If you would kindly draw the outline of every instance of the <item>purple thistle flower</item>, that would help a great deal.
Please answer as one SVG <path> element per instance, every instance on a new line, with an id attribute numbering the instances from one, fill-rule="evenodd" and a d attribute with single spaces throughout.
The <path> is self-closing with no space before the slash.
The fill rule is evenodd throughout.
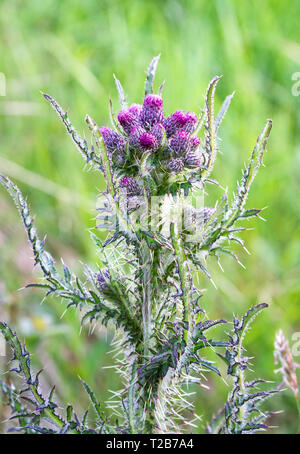
<path id="1" fill-rule="evenodd" d="M 186 122 L 184 126 L 184 130 L 189 133 L 192 133 L 196 125 L 197 121 L 197 116 L 195 113 L 191 112 L 187 112 L 186 115 Z"/>
<path id="2" fill-rule="evenodd" d="M 144 150 L 156 150 L 159 146 L 157 138 L 152 134 L 148 132 L 146 132 L 146 130 L 140 126 L 135 126 L 131 132 L 129 139 L 129 144 L 134 148 L 140 149 L 138 148 L 140 148 Z"/>
<path id="3" fill-rule="evenodd" d="M 119 185 L 119 189 L 123 190 L 127 190 L 126 191 L 129 196 L 135 196 L 140 194 L 141 192 L 140 188 L 137 182 L 134 178 L 130 177 L 124 177 L 120 180 Z"/>
<path id="4" fill-rule="evenodd" d="M 142 105 L 138 104 L 133 104 L 128 108 L 130 109 L 128 109 L 131 114 L 137 119 L 139 119 L 142 109 Z"/>
<path id="5" fill-rule="evenodd" d="M 199 167 L 202 163 L 203 158 L 201 154 L 195 150 L 190 150 L 187 154 L 185 158 L 185 165 L 193 167 Z"/>
<path id="6" fill-rule="evenodd" d="M 162 98 L 158 95 L 148 94 L 144 100 L 140 117 L 142 123 L 148 130 L 157 123 L 161 122 L 163 118 L 163 102 Z"/>
<path id="7" fill-rule="evenodd" d="M 143 132 L 139 138 L 139 143 L 142 148 L 147 149 L 153 149 L 153 150 L 158 148 L 158 143 L 156 137 L 150 133 L 147 132 Z"/>
<path id="8" fill-rule="evenodd" d="M 168 117 L 166 119 L 164 122 L 164 126 L 166 130 L 167 137 L 170 137 L 180 130 L 183 130 L 189 133 L 193 131 L 197 121 L 197 115 L 192 112 L 186 112 L 182 110 L 178 110 Z"/>
<path id="9" fill-rule="evenodd" d="M 176 155 L 183 155 L 187 153 L 189 149 L 190 145 L 190 137 L 188 133 L 184 131 L 179 131 L 174 135 L 170 141 L 170 147 Z"/>
<path id="10" fill-rule="evenodd" d="M 140 126 L 135 126 L 131 132 L 129 139 L 129 143 L 131 147 L 135 148 L 139 148 L 140 146 L 140 137 L 146 132 L 145 129 Z"/>
<path id="11" fill-rule="evenodd" d="M 139 123 L 137 116 L 136 118 L 135 110 L 131 111 L 130 112 L 130 108 L 125 110 L 121 110 L 118 114 L 118 120 L 122 127 L 125 133 L 129 135 L 134 127 L 138 125 Z"/>
<path id="12" fill-rule="evenodd" d="M 107 127 L 101 127 L 99 131 L 102 137 L 104 144 L 108 152 L 113 152 L 119 148 L 121 149 L 123 145 L 121 144 L 124 144 L 124 150 L 125 148 L 125 144 L 123 140 L 119 134 L 111 129 Z"/>
<path id="13" fill-rule="evenodd" d="M 182 159 L 180 158 L 174 158 L 170 160 L 168 164 L 168 169 L 173 173 L 178 173 L 182 171 L 184 167 L 184 163 Z"/>
<path id="14" fill-rule="evenodd" d="M 103 127 L 99 130 L 101 135 L 105 146 L 108 152 L 112 154 L 112 158 L 114 163 L 118 166 L 124 165 L 126 158 L 126 146 L 125 142 L 121 136 L 116 132 L 107 127 Z"/>
<path id="15" fill-rule="evenodd" d="M 173 114 L 166 118 L 163 124 L 166 131 L 167 137 L 171 137 L 172 136 L 178 131 L 182 129 L 185 125 L 187 121 L 186 114 L 187 113 L 181 110 L 177 110 Z"/>
<path id="16" fill-rule="evenodd" d="M 108 284 L 111 278 L 108 269 L 99 270 L 99 271 L 97 275 L 97 285 L 99 289 L 102 293 L 107 293 L 108 290 L 109 292 L 109 286 Z"/>

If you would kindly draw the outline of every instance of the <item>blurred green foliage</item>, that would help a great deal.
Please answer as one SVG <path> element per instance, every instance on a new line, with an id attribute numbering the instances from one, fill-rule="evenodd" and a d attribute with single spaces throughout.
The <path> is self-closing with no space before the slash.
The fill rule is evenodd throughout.
<path id="1" fill-rule="evenodd" d="M 300 213 L 298 200 L 300 152 L 300 98 L 292 95 L 292 74 L 300 70 L 299 16 L 300 4 L 297 0 L 268 0 L 260 1 L 208 0 L 92 0 L 65 2 L 57 0 L 32 0 L 25 3 L 20 0 L 2 0 L 0 7 L 1 71 L 6 77 L 6 96 L 0 98 L 0 172 L 9 175 L 28 196 L 41 235 L 47 232 L 48 247 L 58 259 L 63 256 L 66 264 L 80 271 L 80 260 L 92 263 L 97 261 L 87 230 L 95 225 L 96 193 L 104 187 L 101 175 L 83 170 L 84 164 L 56 116 L 41 96 L 40 91 L 48 92 L 68 111 L 74 124 L 88 136 L 83 116 L 88 113 L 100 124 L 108 124 L 108 98 L 112 98 L 115 109 L 119 108 L 112 75 L 116 73 L 132 102 L 142 102 L 145 70 L 151 58 L 162 53 L 156 81 L 157 86 L 165 79 L 164 104 L 167 112 L 180 108 L 200 112 L 208 82 L 216 74 L 224 76 L 217 91 L 216 102 L 218 107 L 225 96 L 235 90 L 236 94 L 221 129 L 220 154 L 214 175 L 232 193 L 241 170 L 267 117 L 273 118 L 274 126 L 265 163 L 255 182 L 248 206 L 260 208 L 267 205 L 264 215 L 267 222 L 252 221 L 244 237 L 251 256 L 240 254 L 246 271 L 230 260 L 223 260 L 224 275 L 214 263 L 210 264 L 217 290 L 201 277 L 200 285 L 207 288 L 204 304 L 210 317 L 230 317 L 232 313 L 241 314 L 258 301 L 270 302 L 270 308 L 258 319 L 248 337 L 249 355 L 254 355 L 253 366 L 257 375 L 275 381 L 272 351 L 275 332 L 280 326 L 291 342 L 292 333 L 300 331 Z M 33 290 L 17 291 L 28 282 L 35 280 L 39 273 L 33 269 L 31 254 L 13 204 L 1 189 L 0 207 L 0 315 L 10 321 L 26 340 L 36 365 L 45 365 L 45 387 L 56 381 L 59 399 L 77 404 L 79 413 L 86 400 L 78 375 L 98 390 L 99 398 L 110 398 L 109 389 L 118 390 L 119 379 L 114 370 L 102 368 L 113 363 L 112 355 L 108 355 L 110 334 L 98 327 L 91 334 L 86 327 L 81 332 L 78 314 L 71 311 L 61 318 L 65 308 L 60 302 L 52 300 L 40 305 L 42 294 Z M 222 405 L 227 389 L 226 384 L 209 376 L 210 391 L 199 390 L 197 396 L 197 411 L 204 416 L 198 430 L 203 431 L 205 420 Z M 295 432 L 297 425 L 297 409 L 291 393 L 287 391 L 269 404 L 271 408 L 285 410 L 272 421 L 280 433 Z"/>

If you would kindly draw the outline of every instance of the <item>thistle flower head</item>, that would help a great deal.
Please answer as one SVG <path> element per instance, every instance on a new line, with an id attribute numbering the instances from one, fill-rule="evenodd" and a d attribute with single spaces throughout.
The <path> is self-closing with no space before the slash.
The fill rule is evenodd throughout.
<path id="1" fill-rule="evenodd" d="M 192 112 L 186 112 L 182 110 L 177 110 L 164 121 L 164 126 L 166 130 L 167 137 L 170 137 L 180 130 L 183 130 L 189 133 L 193 131 L 197 121 L 197 115 Z"/>
<path id="2" fill-rule="evenodd" d="M 142 109 L 140 119 L 142 123 L 145 128 L 149 129 L 157 123 L 160 123 L 163 119 L 163 101 L 160 95 L 149 94 L 145 97 Z"/>
<path id="3" fill-rule="evenodd" d="M 185 116 L 185 121 L 184 130 L 189 133 L 192 133 L 196 125 L 197 121 L 197 116 L 195 113 L 191 112 L 187 112 Z"/>
<path id="4" fill-rule="evenodd" d="M 165 134 L 165 130 L 162 124 L 160 123 L 156 123 L 150 131 L 151 134 L 156 138 L 158 146 L 161 146 L 164 140 Z"/>
<path id="5" fill-rule="evenodd" d="M 139 143 L 142 148 L 147 149 L 153 149 L 157 148 L 157 144 L 158 145 L 156 137 L 150 133 L 146 132 L 143 132 L 140 137 L 139 139 Z"/>
<path id="6" fill-rule="evenodd" d="M 128 109 L 131 114 L 138 120 L 140 116 L 142 109 L 142 105 L 138 104 L 132 104 Z"/>
<path id="7" fill-rule="evenodd" d="M 139 148 L 140 146 L 140 139 L 142 135 L 146 132 L 144 128 L 140 126 L 135 126 L 132 130 L 129 137 L 129 145 L 133 148 Z"/>
<path id="8" fill-rule="evenodd" d="M 103 127 L 99 129 L 99 131 L 102 137 L 104 144 L 106 148 L 109 152 L 113 152 L 119 148 L 122 148 L 123 144 L 125 147 L 125 144 L 123 140 L 119 134 L 111 129 L 107 127 Z"/>
<path id="9" fill-rule="evenodd" d="M 190 138 L 189 134 L 185 131 L 179 131 L 174 135 L 170 141 L 170 147 L 176 156 L 177 155 L 185 155 L 189 149 L 190 145 Z"/>
<path id="10" fill-rule="evenodd" d="M 163 124 L 165 128 L 167 136 L 167 137 L 171 137 L 172 136 L 178 131 L 184 127 L 186 123 L 186 114 L 183 110 L 178 110 L 173 113 L 173 114 L 166 118 Z"/>
<path id="11" fill-rule="evenodd" d="M 182 159 L 180 158 L 172 158 L 169 162 L 167 167 L 170 172 L 176 174 L 181 172 L 184 168 L 184 163 Z"/>
<path id="12" fill-rule="evenodd" d="M 168 189 L 168 174 L 176 174 L 190 168 L 200 167 L 202 159 L 200 153 L 190 153 L 196 151 L 200 143 L 200 139 L 191 136 L 197 121 L 197 116 L 192 112 L 178 110 L 168 117 L 164 119 L 163 100 L 159 94 L 147 93 L 144 99 L 143 105 L 135 104 L 126 107 L 124 93 L 118 81 L 117 85 L 123 109 L 116 115 L 125 135 L 120 134 L 108 128 L 101 128 L 105 146 L 110 153 L 113 165 L 112 171 L 122 168 L 122 176 L 127 168 L 130 175 L 140 182 L 141 177 L 140 166 L 142 157 L 145 152 L 150 152 L 154 155 L 147 163 L 147 173 L 157 169 L 158 181 L 152 180 L 151 187 L 147 187 L 149 195 L 156 185 L 166 185 L 159 189 L 162 194 Z M 173 177 L 173 184 L 177 184 Z M 161 170 L 168 171 L 162 173 Z M 160 179 L 160 175 L 165 176 Z"/>
<path id="13" fill-rule="evenodd" d="M 134 196 L 139 195 L 141 191 L 139 186 L 137 182 L 134 178 L 130 177 L 122 177 L 119 183 L 119 189 L 123 190 L 127 190 L 126 191 L 129 196 Z"/>
<path id="14" fill-rule="evenodd" d="M 275 364 L 280 364 L 281 367 L 274 372 L 279 372 L 283 375 L 284 384 L 289 387 L 297 399 L 298 397 L 298 384 L 296 372 L 296 368 L 297 366 L 293 360 L 292 354 L 289 345 L 288 341 L 283 334 L 282 330 L 279 330 L 276 335 L 274 345 L 274 358 Z"/>
<path id="15" fill-rule="evenodd" d="M 190 150 L 186 155 L 185 157 L 185 161 L 184 162 L 186 166 L 191 167 L 197 167 L 201 166 L 202 163 L 203 157 L 199 152 Z"/>
<path id="16" fill-rule="evenodd" d="M 125 109 L 120 111 L 118 114 L 118 120 L 122 127 L 125 133 L 128 135 L 130 134 L 133 128 L 139 124 L 139 121 L 136 115 L 136 111 L 135 108 L 131 110 L 130 109 Z"/>
<path id="17" fill-rule="evenodd" d="M 141 149 L 141 151 L 150 150 L 156 150 L 159 146 L 159 142 L 157 138 L 154 134 L 148 132 L 143 128 L 140 126 L 135 126 L 131 132 L 130 136 L 129 137 L 129 142 L 130 146 L 136 149 Z"/>

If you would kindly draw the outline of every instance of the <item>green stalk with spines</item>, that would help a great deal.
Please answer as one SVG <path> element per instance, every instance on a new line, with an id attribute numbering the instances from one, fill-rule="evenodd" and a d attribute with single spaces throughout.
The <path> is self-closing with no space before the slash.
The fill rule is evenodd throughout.
<path id="1" fill-rule="evenodd" d="M 38 390 L 37 388 L 36 379 L 33 382 L 32 378 L 28 363 L 29 359 L 29 355 L 26 351 L 22 351 L 22 347 L 20 343 L 16 337 L 8 326 L 2 322 L 0 322 L 0 330 L 4 335 L 6 340 L 12 347 L 20 366 L 21 370 L 33 396 L 36 402 L 40 406 L 45 406 L 46 403 L 45 400 Z M 61 429 L 63 429 L 66 423 L 57 415 L 53 409 L 46 407 L 42 411 L 55 425 Z M 70 433 L 77 434 L 80 432 L 71 428 Z"/>
<path id="2" fill-rule="evenodd" d="M 258 135 L 257 141 L 251 155 L 248 167 L 244 170 L 242 179 L 238 187 L 238 191 L 233 202 L 231 209 L 226 213 L 223 224 L 223 228 L 228 229 L 231 227 L 237 218 L 239 216 L 243 214 L 243 208 L 245 204 L 252 184 L 255 178 L 260 167 L 263 163 L 263 156 L 265 152 L 268 141 L 272 128 L 272 120 L 268 120 L 264 128 L 259 136 Z"/>
<path id="3" fill-rule="evenodd" d="M 201 174 L 201 178 L 204 182 L 212 172 L 215 161 L 217 150 L 217 144 L 216 129 L 214 117 L 214 98 L 216 86 L 221 77 L 217 76 L 210 82 L 207 92 L 206 97 L 206 127 L 205 146 L 206 152 L 208 155 L 208 160 L 206 168 Z"/>
<path id="4" fill-rule="evenodd" d="M 183 338 L 186 345 L 187 345 L 192 335 L 194 322 L 193 312 L 190 293 L 191 293 L 190 284 L 191 277 L 190 276 L 190 270 L 188 269 L 188 265 L 187 258 L 185 254 L 180 235 L 178 230 L 178 226 L 175 222 L 171 222 L 170 228 L 170 232 L 172 239 L 174 250 L 176 263 L 177 263 L 182 295 L 181 297 L 183 302 L 183 322 L 184 326 L 183 331 Z"/>
<path id="5" fill-rule="evenodd" d="M 151 289 L 152 267 L 152 261 L 150 252 L 145 241 L 143 240 L 140 246 L 140 253 L 141 261 L 140 263 L 142 275 L 142 287 L 143 291 L 142 298 L 142 311 L 143 327 L 144 335 L 143 339 L 144 345 L 144 353 L 145 359 L 149 358 L 149 352 L 150 342 L 152 331 L 152 304 L 151 300 L 152 294 Z"/>

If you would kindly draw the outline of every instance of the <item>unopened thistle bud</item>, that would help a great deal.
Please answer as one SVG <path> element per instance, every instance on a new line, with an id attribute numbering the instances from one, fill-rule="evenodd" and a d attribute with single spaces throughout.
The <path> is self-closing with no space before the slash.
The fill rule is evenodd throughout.
<path id="1" fill-rule="evenodd" d="M 197 116 L 195 113 L 191 112 L 187 112 L 186 115 L 186 122 L 184 126 L 184 130 L 189 133 L 192 133 L 196 125 L 197 121 Z"/>
<path id="2" fill-rule="evenodd" d="M 170 137 L 183 128 L 186 123 L 186 114 L 183 110 L 178 110 L 173 113 L 173 114 L 166 118 L 163 124 L 166 131 L 167 138 L 168 137 Z"/>
<path id="3" fill-rule="evenodd" d="M 171 173 L 176 173 L 176 174 L 181 172 L 182 171 L 184 167 L 184 163 L 182 159 L 180 158 L 174 158 L 170 160 L 167 167 L 170 172 L 171 170 Z"/>
<path id="4" fill-rule="evenodd" d="M 170 147 L 174 153 L 176 155 L 180 156 L 184 155 L 188 152 L 190 145 L 190 137 L 188 133 L 184 131 L 179 131 L 174 135 L 170 141 Z"/>
<path id="5" fill-rule="evenodd" d="M 142 123 L 145 128 L 149 129 L 157 123 L 162 122 L 163 118 L 163 102 L 162 98 L 158 95 L 149 94 L 145 97 L 141 112 L 140 119 Z"/>
<path id="6" fill-rule="evenodd" d="M 191 167 L 197 167 L 201 166 L 203 159 L 202 155 L 197 151 L 189 151 L 186 155 L 185 160 L 184 162 L 186 166 Z"/>
<path id="7" fill-rule="evenodd" d="M 143 149 L 148 150 L 154 150 L 158 148 L 158 142 L 155 136 L 150 133 L 146 132 L 143 132 L 140 137 L 139 140 L 139 144 Z"/>
<path id="8" fill-rule="evenodd" d="M 141 126 L 135 126 L 131 132 L 130 136 L 129 137 L 129 143 L 131 147 L 135 148 L 139 148 L 140 144 L 140 138 L 145 131 Z"/>
<path id="9" fill-rule="evenodd" d="M 138 122 L 142 109 L 142 105 L 138 104 L 132 104 L 128 109 L 129 111 L 137 120 Z"/>
<path id="10" fill-rule="evenodd" d="M 107 127 L 101 127 L 99 131 L 102 137 L 105 146 L 107 150 L 111 153 L 118 149 L 120 150 L 124 149 L 125 151 L 125 143 L 121 136 L 118 133 Z"/>
<path id="11" fill-rule="evenodd" d="M 183 130 L 187 132 L 187 133 L 191 133 L 194 129 L 197 122 L 197 115 L 192 112 L 186 112 L 181 110 L 177 110 L 164 121 L 164 126 L 166 130 L 167 137 L 172 137 L 177 131 Z"/>
<path id="12" fill-rule="evenodd" d="M 279 364 L 282 366 L 274 372 L 281 372 L 285 385 L 289 387 L 294 394 L 297 400 L 298 396 L 298 384 L 296 372 L 296 368 L 297 366 L 293 360 L 292 354 L 290 350 L 289 344 L 282 331 L 283 330 L 279 330 L 275 337 L 274 348 L 274 356 L 275 364 Z"/>
<path id="13" fill-rule="evenodd" d="M 129 196 L 136 196 L 140 194 L 141 192 L 140 188 L 137 182 L 134 178 L 130 177 L 124 177 L 120 180 L 119 185 L 119 189 L 121 190 L 125 190 Z"/>
<path id="14" fill-rule="evenodd" d="M 127 110 L 123 110 L 118 113 L 118 120 L 126 134 L 129 135 L 133 129 L 133 128 L 139 124 L 138 118 L 136 116 L 135 111 L 130 111 L 130 109 L 125 109 Z"/>

